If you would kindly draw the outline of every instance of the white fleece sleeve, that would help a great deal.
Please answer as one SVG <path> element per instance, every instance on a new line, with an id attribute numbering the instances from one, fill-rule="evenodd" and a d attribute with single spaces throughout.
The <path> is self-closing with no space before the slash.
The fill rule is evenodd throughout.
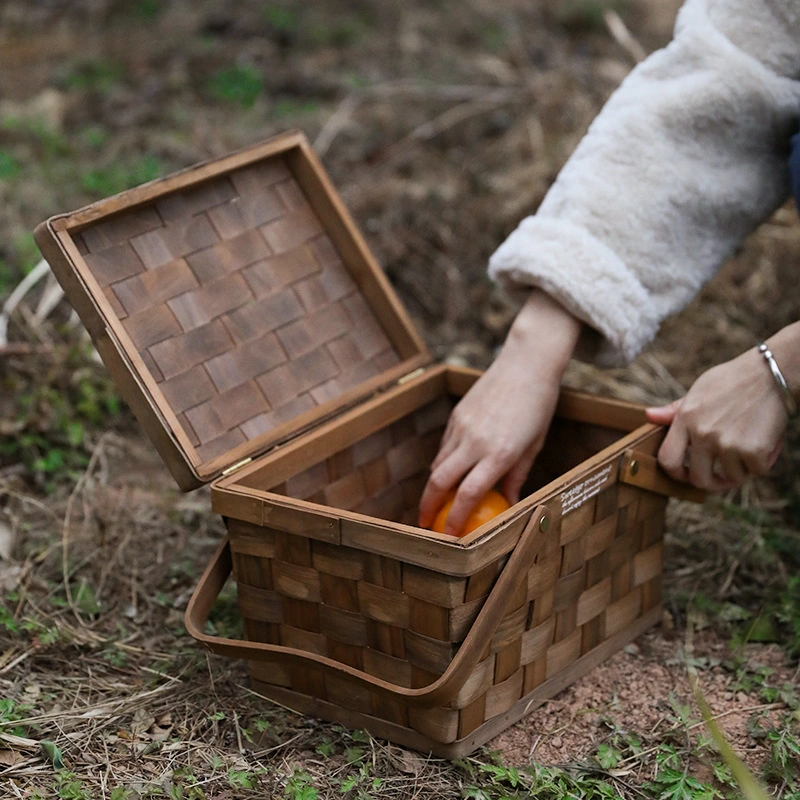
<path id="1" fill-rule="evenodd" d="M 577 353 L 605 365 L 623 364 L 633 359 L 653 338 L 663 318 L 683 308 L 741 242 L 785 200 L 789 189 L 788 144 L 800 110 L 800 0 L 688 0 L 679 14 L 673 41 L 637 67 L 608 101 L 547 194 L 536 214 L 523 220 L 490 259 L 490 275 L 511 290 L 541 287 L 590 326 Z"/>

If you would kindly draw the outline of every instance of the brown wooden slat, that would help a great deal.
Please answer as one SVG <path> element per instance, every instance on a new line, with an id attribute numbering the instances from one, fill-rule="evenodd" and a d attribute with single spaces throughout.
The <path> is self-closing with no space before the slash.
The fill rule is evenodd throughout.
<path id="1" fill-rule="evenodd" d="M 482 695 L 465 708 L 461 710 L 459 717 L 459 722 L 458 739 L 464 738 L 479 728 L 486 721 L 486 695 Z"/>
<path id="2" fill-rule="evenodd" d="M 396 591 L 365 582 L 358 582 L 359 607 L 362 613 L 370 619 L 389 625 L 402 628 L 408 628 L 410 616 L 410 603 L 408 597 Z"/>
<path id="3" fill-rule="evenodd" d="M 196 167 L 52 220 L 38 229 L 37 236 L 93 336 L 107 327 L 121 344 L 126 369 L 133 369 L 143 378 L 129 389 L 146 395 L 130 405 L 154 406 L 146 415 L 148 433 L 171 452 L 164 458 L 183 487 L 205 478 L 289 433 L 292 417 L 299 417 L 303 426 L 368 393 L 429 357 L 424 345 L 368 251 L 303 136 L 293 134 L 229 157 Z M 201 412 L 180 399 L 182 407 L 174 411 L 158 385 L 214 359 L 208 370 L 221 402 Z M 277 404 L 269 398 L 271 372 L 308 353 L 329 360 L 329 375 L 316 374 L 313 383 Z M 252 404 L 239 405 L 236 413 L 220 413 L 231 404 L 226 393 L 242 384 L 259 387 Z M 347 337 L 355 345 L 339 363 L 326 347 Z M 172 441 L 151 428 L 166 424 L 174 429 Z M 276 183 L 264 183 L 262 175 L 282 175 Z M 262 342 L 263 361 L 256 357 L 255 341 Z M 309 367 L 300 383 L 308 383 Z"/>

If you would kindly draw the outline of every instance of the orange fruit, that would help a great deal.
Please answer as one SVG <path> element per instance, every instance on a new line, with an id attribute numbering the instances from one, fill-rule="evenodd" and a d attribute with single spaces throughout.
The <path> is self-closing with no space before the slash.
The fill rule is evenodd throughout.
<path id="1" fill-rule="evenodd" d="M 456 535 L 463 536 L 471 532 L 509 508 L 509 503 L 503 495 L 496 491 L 490 490 L 482 497 L 469 514 L 462 530 Z M 455 498 L 456 490 L 451 490 L 447 495 L 444 503 L 438 512 L 431 528 L 433 531 L 443 533 L 445 528 L 446 521 Z"/>

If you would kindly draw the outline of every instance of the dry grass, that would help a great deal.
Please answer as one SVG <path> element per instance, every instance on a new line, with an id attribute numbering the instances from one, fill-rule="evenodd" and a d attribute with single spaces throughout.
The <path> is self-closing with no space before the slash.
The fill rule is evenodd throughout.
<path id="1" fill-rule="evenodd" d="M 4 265 L 18 276 L 31 259 L 25 236 L 40 219 L 92 199 L 86 176 L 154 152 L 168 171 L 298 124 L 324 152 L 327 168 L 436 356 L 486 367 L 515 309 L 484 277 L 485 258 L 522 215 L 535 206 L 602 102 L 632 64 L 631 49 L 587 17 L 593 3 L 484 3 L 397 5 L 351 42 L 312 45 L 283 18 L 289 45 L 265 45 L 262 65 L 267 82 L 253 112 L 208 99 L 202 79 L 240 53 L 251 22 L 265 38 L 262 3 L 242 2 L 236 19 L 212 2 L 191 4 L 201 26 L 180 2 L 168 22 L 156 15 L 150 37 L 109 9 L 75 0 L 59 22 L 54 11 L 8 21 L 23 2 L 8 2 L 0 17 L 21 43 L 5 50 L 0 62 L 33 99 L 46 87 L 59 86 L 64 109 L 53 111 L 44 128 L 0 126 L 0 148 L 29 168 L 28 179 L 0 187 L 6 213 L 0 224 Z M 243 666 L 203 655 L 184 632 L 181 613 L 223 529 L 209 511 L 206 490 L 183 498 L 126 411 L 95 424 L 84 421 L 86 463 L 68 480 L 55 480 L 4 456 L 0 476 L 0 797 L 125 798 L 367 797 L 456 798 L 479 784 L 489 797 L 499 796 L 486 755 L 458 766 L 290 713 L 249 691 Z M 800 225 L 788 207 L 762 228 L 688 310 L 667 324 L 652 348 L 628 369 L 603 372 L 575 363 L 567 381 L 581 388 L 647 403 L 673 399 L 708 365 L 734 355 L 796 316 L 796 266 L 800 251 Z M 675 505 L 670 510 L 667 541 L 668 611 L 679 630 L 696 598 L 737 605 L 756 614 L 784 591 L 797 564 L 800 431 L 795 424 L 775 474 L 700 507 Z M 74 388 L 76 332 L 64 327 L 69 311 L 61 305 L 45 324 L 21 308 L 10 323 L 15 348 L 0 355 L 0 430 L 8 442 L 22 434 L 14 425 L 44 378 L 64 395 Z M 106 92 L 57 77 L 80 60 L 85 47 L 96 69 L 118 65 L 128 77 Z M 667 36 L 641 2 L 622 15 L 631 32 L 650 48 Z M 598 771 L 621 796 L 640 797 L 647 766 L 635 780 Z M 229 592 L 216 611 L 216 629 L 236 634 L 235 597 Z M 316 109 L 277 112 L 277 97 L 316 100 Z M 97 364 L 78 353 L 79 370 L 91 386 L 103 381 Z M 47 397 L 29 425 L 53 435 Z M 330 15 L 314 11 L 331 30 L 350 6 L 338 3 Z M 728 637 L 734 628 L 707 611 L 705 624 Z M 354 85 L 351 63 L 360 64 L 364 86 Z M 63 24 L 53 57 L 47 36 Z"/>

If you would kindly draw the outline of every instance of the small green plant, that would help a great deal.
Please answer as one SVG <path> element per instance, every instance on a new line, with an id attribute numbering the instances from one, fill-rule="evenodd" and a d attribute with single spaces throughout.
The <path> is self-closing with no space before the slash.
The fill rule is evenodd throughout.
<path id="1" fill-rule="evenodd" d="M 268 5 L 262 11 L 265 22 L 278 34 L 283 35 L 291 35 L 296 33 L 300 26 L 300 15 L 294 10 L 278 5 Z"/>
<path id="2" fill-rule="evenodd" d="M 211 79 L 208 87 L 211 95 L 216 99 L 236 104 L 244 108 L 251 108 L 262 91 L 263 87 L 263 80 L 260 72 L 250 65 L 236 65 L 219 70 Z"/>
<path id="3" fill-rule="evenodd" d="M 645 786 L 650 789 L 659 800 L 710 800 L 722 796 L 716 788 L 699 780 L 688 773 L 688 768 L 682 768 L 663 767 L 652 782 L 648 782 Z"/>
<path id="4" fill-rule="evenodd" d="M 104 650 L 103 655 L 104 660 L 113 667 L 123 667 L 126 663 L 128 659 L 127 654 L 115 645 Z"/>
<path id="5" fill-rule="evenodd" d="M 93 800 L 92 795 L 89 789 L 85 788 L 83 782 L 72 772 L 68 770 L 62 769 L 55 772 L 55 790 L 57 793 L 56 797 L 60 800 Z"/>
<path id="6" fill-rule="evenodd" d="M 239 770 L 229 769 L 227 775 L 228 784 L 234 789 L 254 789 L 258 788 L 258 777 L 256 773 L 248 770 Z"/>
<path id="7" fill-rule="evenodd" d="M 319 792 L 313 785 L 313 778 L 307 771 L 295 769 L 293 773 L 288 780 L 285 787 L 284 796 L 287 800 L 316 800 L 319 796 Z"/>
<path id="8" fill-rule="evenodd" d="M 161 12 L 165 5 L 163 0 L 137 0 L 133 10 L 135 14 L 142 19 L 147 20 L 154 20 Z"/>
<path id="9" fill-rule="evenodd" d="M 91 431 L 108 425 L 120 412 L 120 401 L 107 373 L 98 366 L 89 364 L 83 347 L 73 346 L 57 353 L 49 363 L 31 363 L 30 372 L 19 371 L 0 376 L 3 381 L 0 388 L 15 399 L 15 413 L 12 420 L 7 421 L 0 437 L 0 464 L 21 463 L 27 467 L 34 479 L 46 489 L 51 490 L 64 479 L 75 480 L 88 462 L 92 447 Z M 85 599 L 90 606 L 92 601 L 87 592 Z"/>
<path id="10" fill-rule="evenodd" d="M 24 233 L 14 238 L 13 245 L 13 249 L 17 263 L 21 266 L 23 273 L 27 274 L 41 259 L 41 254 L 34 240 L 32 233 Z"/>
<path id="11" fill-rule="evenodd" d="M 800 577 L 796 575 L 791 575 L 779 599 L 779 605 L 775 615 L 782 627 L 785 635 L 783 639 L 785 648 L 793 658 L 800 655 Z"/>
<path id="12" fill-rule="evenodd" d="M 98 125 L 91 125 L 84 128 L 80 131 L 80 136 L 83 142 L 92 150 L 98 150 L 107 144 L 110 138 L 110 132 L 106 129 Z"/>
<path id="13" fill-rule="evenodd" d="M 110 91 L 123 78 L 123 71 L 120 66 L 102 61 L 86 61 L 75 66 L 67 76 L 66 83 L 68 88 L 81 91 L 89 91 L 104 94 Z"/>
<path id="14" fill-rule="evenodd" d="M 209 617 L 206 627 L 208 633 L 229 638 L 241 638 L 243 634 L 243 626 L 238 604 L 238 596 L 235 583 L 230 581 L 223 587 Z"/>
<path id="15" fill-rule="evenodd" d="M 767 732 L 766 741 L 769 748 L 769 759 L 765 769 L 765 778 L 782 783 L 784 789 L 796 791 L 800 788 L 800 781 L 798 777 L 800 773 L 800 743 L 788 720 L 784 720 L 784 724 Z"/>
<path id="16" fill-rule="evenodd" d="M 322 742 L 316 748 L 316 752 L 324 757 L 329 757 L 336 751 L 336 747 L 332 741 L 329 737 L 325 737 Z"/>
<path id="17" fill-rule="evenodd" d="M 606 770 L 616 768 L 622 757 L 622 753 L 614 747 L 608 744 L 600 744 L 594 757 L 600 766 Z"/>
<path id="18" fill-rule="evenodd" d="M 0 180 L 11 180 L 17 177 L 21 171 L 21 167 L 19 162 L 12 154 L 5 151 L 0 151 Z"/>
<path id="19" fill-rule="evenodd" d="M 17 736 L 26 737 L 29 732 L 25 726 L 17 724 L 31 715 L 34 710 L 33 706 L 25 703 L 20 703 L 15 701 L 9 697 L 0 697 L 0 730 L 7 733 Z"/>

